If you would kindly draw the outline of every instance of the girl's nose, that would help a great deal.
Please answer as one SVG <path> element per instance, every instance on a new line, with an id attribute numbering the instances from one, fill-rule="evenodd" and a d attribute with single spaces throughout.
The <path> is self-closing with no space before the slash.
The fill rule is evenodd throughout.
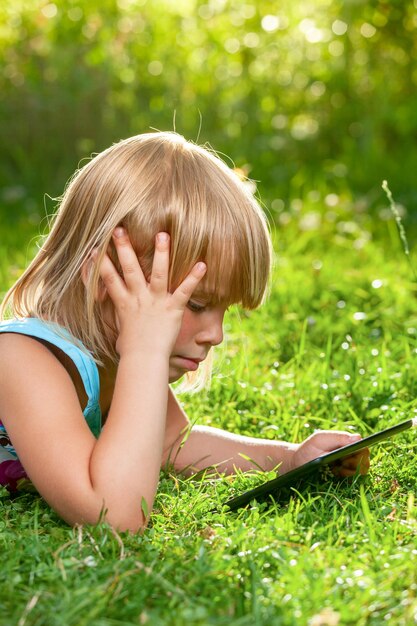
<path id="1" fill-rule="evenodd" d="M 198 338 L 199 343 L 204 343 L 209 344 L 213 346 L 220 344 L 223 340 L 223 320 L 224 314 L 213 311 L 212 315 L 209 316 L 204 327 L 201 331 Z"/>
<path id="2" fill-rule="evenodd" d="M 211 342 L 212 346 L 218 345 L 222 343 L 223 339 L 223 320 L 221 320 L 218 324 L 214 325 L 211 331 L 212 336 L 211 337 Z"/>

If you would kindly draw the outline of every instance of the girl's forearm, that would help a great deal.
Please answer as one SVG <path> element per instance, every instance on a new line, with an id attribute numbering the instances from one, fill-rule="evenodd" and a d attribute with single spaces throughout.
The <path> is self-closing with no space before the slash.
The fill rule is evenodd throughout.
<path id="1" fill-rule="evenodd" d="M 173 456 L 175 469 L 189 475 L 211 466 L 215 466 L 220 473 L 232 474 L 238 469 L 245 471 L 258 468 L 268 471 L 280 466 L 280 472 L 283 473 L 291 469 L 291 460 L 294 452 L 298 446 L 287 442 L 275 441 L 237 435 L 220 429 L 206 426 L 194 426 L 189 433 L 184 443 Z"/>
<path id="2" fill-rule="evenodd" d="M 104 507 L 107 511 L 106 519 L 114 526 L 135 530 L 144 525 L 146 521 L 142 505 L 144 498 L 147 510 L 151 511 L 158 483 L 164 437 L 167 408 L 168 378 L 168 360 L 157 354 L 141 355 L 138 351 L 120 359 L 112 403 L 104 428 L 92 452 L 90 463 L 90 478 L 95 493 L 102 497 Z"/>
<path id="3" fill-rule="evenodd" d="M 169 359 L 176 347 L 187 305 L 194 291 L 206 272 L 206 265 L 202 262 L 196 263 L 172 293 L 169 289 L 170 259 L 170 238 L 167 232 L 159 232 L 155 238 L 155 247 L 150 276 L 145 276 L 125 228 L 118 226 L 113 233 L 113 240 L 122 271 L 121 275 L 105 252 L 99 257 L 97 249 L 93 257 L 99 264 L 99 273 L 109 298 L 113 305 L 118 328 L 118 335 L 115 347 L 120 357 L 111 406 L 106 424 L 90 457 L 90 477 L 95 493 L 102 494 L 104 507 L 108 510 L 106 519 L 120 528 L 138 529 L 146 523 L 147 511 L 151 510 L 157 486 L 165 436 L 168 401 Z"/>

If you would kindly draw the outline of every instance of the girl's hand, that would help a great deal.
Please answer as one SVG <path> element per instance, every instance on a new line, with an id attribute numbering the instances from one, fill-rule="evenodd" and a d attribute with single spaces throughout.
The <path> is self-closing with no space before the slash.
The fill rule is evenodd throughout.
<path id="1" fill-rule="evenodd" d="M 119 336 L 116 343 L 116 349 L 120 355 L 141 350 L 146 354 L 161 352 L 165 357 L 169 357 L 179 332 L 185 307 L 196 287 L 206 272 L 206 264 L 198 262 L 182 282 L 172 294 L 168 290 L 169 260 L 170 241 L 169 234 L 162 232 L 157 234 L 152 269 L 149 283 L 145 278 L 138 259 L 124 228 L 118 226 L 113 233 L 113 239 L 122 271 L 121 277 L 106 253 L 103 258 L 99 270 L 100 276 L 114 305 L 119 327 Z"/>
<path id="2" fill-rule="evenodd" d="M 296 448 L 293 454 L 291 465 L 293 469 L 316 458 L 334 450 L 355 442 L 361 439 L 360 435 L 347 433 L 342 431 L 320 431 L 310 436 Z M 350 456 L 341 459 L 330 466 L 333 472 L 336 476 L 345 477 L 354 475 L 358 472 L 363 475 L 367 473 L 370 465 L 369 448 L 365 448 Z"/>

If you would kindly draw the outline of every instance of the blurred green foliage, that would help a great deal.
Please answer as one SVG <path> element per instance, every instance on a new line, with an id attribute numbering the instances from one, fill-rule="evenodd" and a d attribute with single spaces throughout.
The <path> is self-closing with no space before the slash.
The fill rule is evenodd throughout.
<path id="1" fill-rule="evenodd" d="M 380 183 L 387 178 L 395 197 L 417 212 L 416 176 L 417 166 L 417 0 L 312 0 L 304 2 L 265 0 L 57 0 L 2 0 L 0 11 L 0 215 L 20 213 L 36 220 L 44 192 L 57 196 L 81 159 L 121 138 L 153 129 L 176 129 L 190 139 L 208 143 L 228 155 L 259 184 L 262 197 L 279 213 L 288 198 L 301 197 L 313 190 L 321 197 L 328 193 L 367 194 L 368 204 L 383 199 Z"/>

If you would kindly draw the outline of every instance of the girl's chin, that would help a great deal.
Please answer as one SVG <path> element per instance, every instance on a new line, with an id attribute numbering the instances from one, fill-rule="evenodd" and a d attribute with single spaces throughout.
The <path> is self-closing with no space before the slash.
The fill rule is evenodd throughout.
<path id="1" fill-rule="evenodd" d="M 169 383 L 173 383 L 181 379 L 186 373 L 185 371 L 180 372 L 172 368 L 169 372 Z"/>

